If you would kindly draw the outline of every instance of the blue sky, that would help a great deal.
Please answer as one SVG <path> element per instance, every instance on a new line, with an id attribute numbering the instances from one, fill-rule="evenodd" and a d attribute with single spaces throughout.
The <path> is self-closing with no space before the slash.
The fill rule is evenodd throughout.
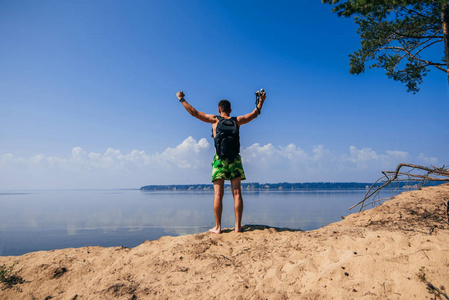
<path id="1" fill-rule="evenodd" d="M 349 55 L 361 45 L 353 19 L 342 18 L 331 12 L 331 6 L 315 1 L 0 1 L 0 126 L 0 189 L 51 188 L 136 188 L 148 184 L 169 184 L 206 183 L 210 181 L 210 163 L 214 152 L 209 125 L 192 118 L 177 101 L 176 92 L 183 89 L 188 101 L 199 110 L 216 114 L 219 99 L 230 99 L 234 116 L 250 112 L 254 107 L 254 91 L 264 87 L 268 96 L 261 116 L 241 129 L 242 156 L 248 181 L 269 182 L 345 181 L 371 182 L 379 178 L 382 170 L 394 168 L 400 162 L 440 166 L 448 163 L 449 93 L 446 74 L 433 69 L 427 76 L 418 94 L 407 93 L 405 85 L 388 79 L 380 69 L 372 69 L 359 76 L 349 74 Z M 443 45 L 432 50 L 443 55 Z"/>

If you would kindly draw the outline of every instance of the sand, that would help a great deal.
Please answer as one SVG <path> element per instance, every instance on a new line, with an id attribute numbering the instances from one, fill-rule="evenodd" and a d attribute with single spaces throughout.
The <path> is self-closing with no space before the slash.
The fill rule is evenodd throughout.
<path id="1" fill-rule="evenodd" d="M 436 293 L 443 299 L 447 299 L 449 284 L 449 227 L 446 214 L 449 197 L 449 184 L 403 193 L 375 208 L 359 213 L 355 213 L 338 222 L 317 230 L 305 232 L 259 226 L 245 226 L 245 232 L 238 234 L 229 229 L 220 235 L 205 233 L 175 237 L 163 237 L 154 241 L 147 241 L 132 249 L 117 247 L 112 248 L 88 247 L 36 252 L 14 257 L 0 257 L 0 265 L 10 266 L 15 263 L 14 269 L 25 281 L 8 289 L 4 284 L 0 292 L 0 299 L 434 299 Z"/>

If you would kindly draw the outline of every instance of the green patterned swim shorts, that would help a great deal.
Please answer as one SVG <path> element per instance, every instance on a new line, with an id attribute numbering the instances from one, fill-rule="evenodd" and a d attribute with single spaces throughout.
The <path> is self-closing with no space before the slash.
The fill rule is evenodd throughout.
<path id="1" fill-rule="evenodd" d="M 244 172 L 242 163 L 240 155 L 237 156 L 234 161 L 230 162 L 226 159 L 221 160 L 216 153 L 212 163 L 212 182 L 217 179 L 222 179 L 229 180 L 240 177 L 242 181 L 246 179 Z"/>

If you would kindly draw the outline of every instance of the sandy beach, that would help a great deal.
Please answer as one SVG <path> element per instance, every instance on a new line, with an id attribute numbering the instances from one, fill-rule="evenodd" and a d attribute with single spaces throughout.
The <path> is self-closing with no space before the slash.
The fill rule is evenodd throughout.
<path id="1" fill-rule="evenodd" d="M 449 284 L 449 227 L 447 217 L 447 204 L 449 200 L 449 183 L 416 191 L 405 192 L 375 208 L 359 213 L 353 213 L 340 221 L 317 230 L 304 232 L 261 226 L 244 226 L 245 232 L 238 234 L 229 229 L 220 235 L 205 233 L 175 237 L 164 237 L 154 241 L 147 241 L 132 249 L 120 247 L 109 248 L 97 247 L 88 247 L 36 252 L 14 257 L 0 257 L 0 265 L 11 266 L 24 281 L 11 287 L 1 284 L 0 299 L 435 299 L 447 299 Z"/>

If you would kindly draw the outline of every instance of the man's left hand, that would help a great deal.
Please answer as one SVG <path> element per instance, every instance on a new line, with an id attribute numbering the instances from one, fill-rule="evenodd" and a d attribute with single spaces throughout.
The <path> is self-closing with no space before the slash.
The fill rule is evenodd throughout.
<path id="1" fill-rule="evenodd" d="M 179 91 L 177 94 L 177 97 L 180 101 L 181 98 L 185 97 L 185 93 L 184 95 L 183 91 Z"/>

